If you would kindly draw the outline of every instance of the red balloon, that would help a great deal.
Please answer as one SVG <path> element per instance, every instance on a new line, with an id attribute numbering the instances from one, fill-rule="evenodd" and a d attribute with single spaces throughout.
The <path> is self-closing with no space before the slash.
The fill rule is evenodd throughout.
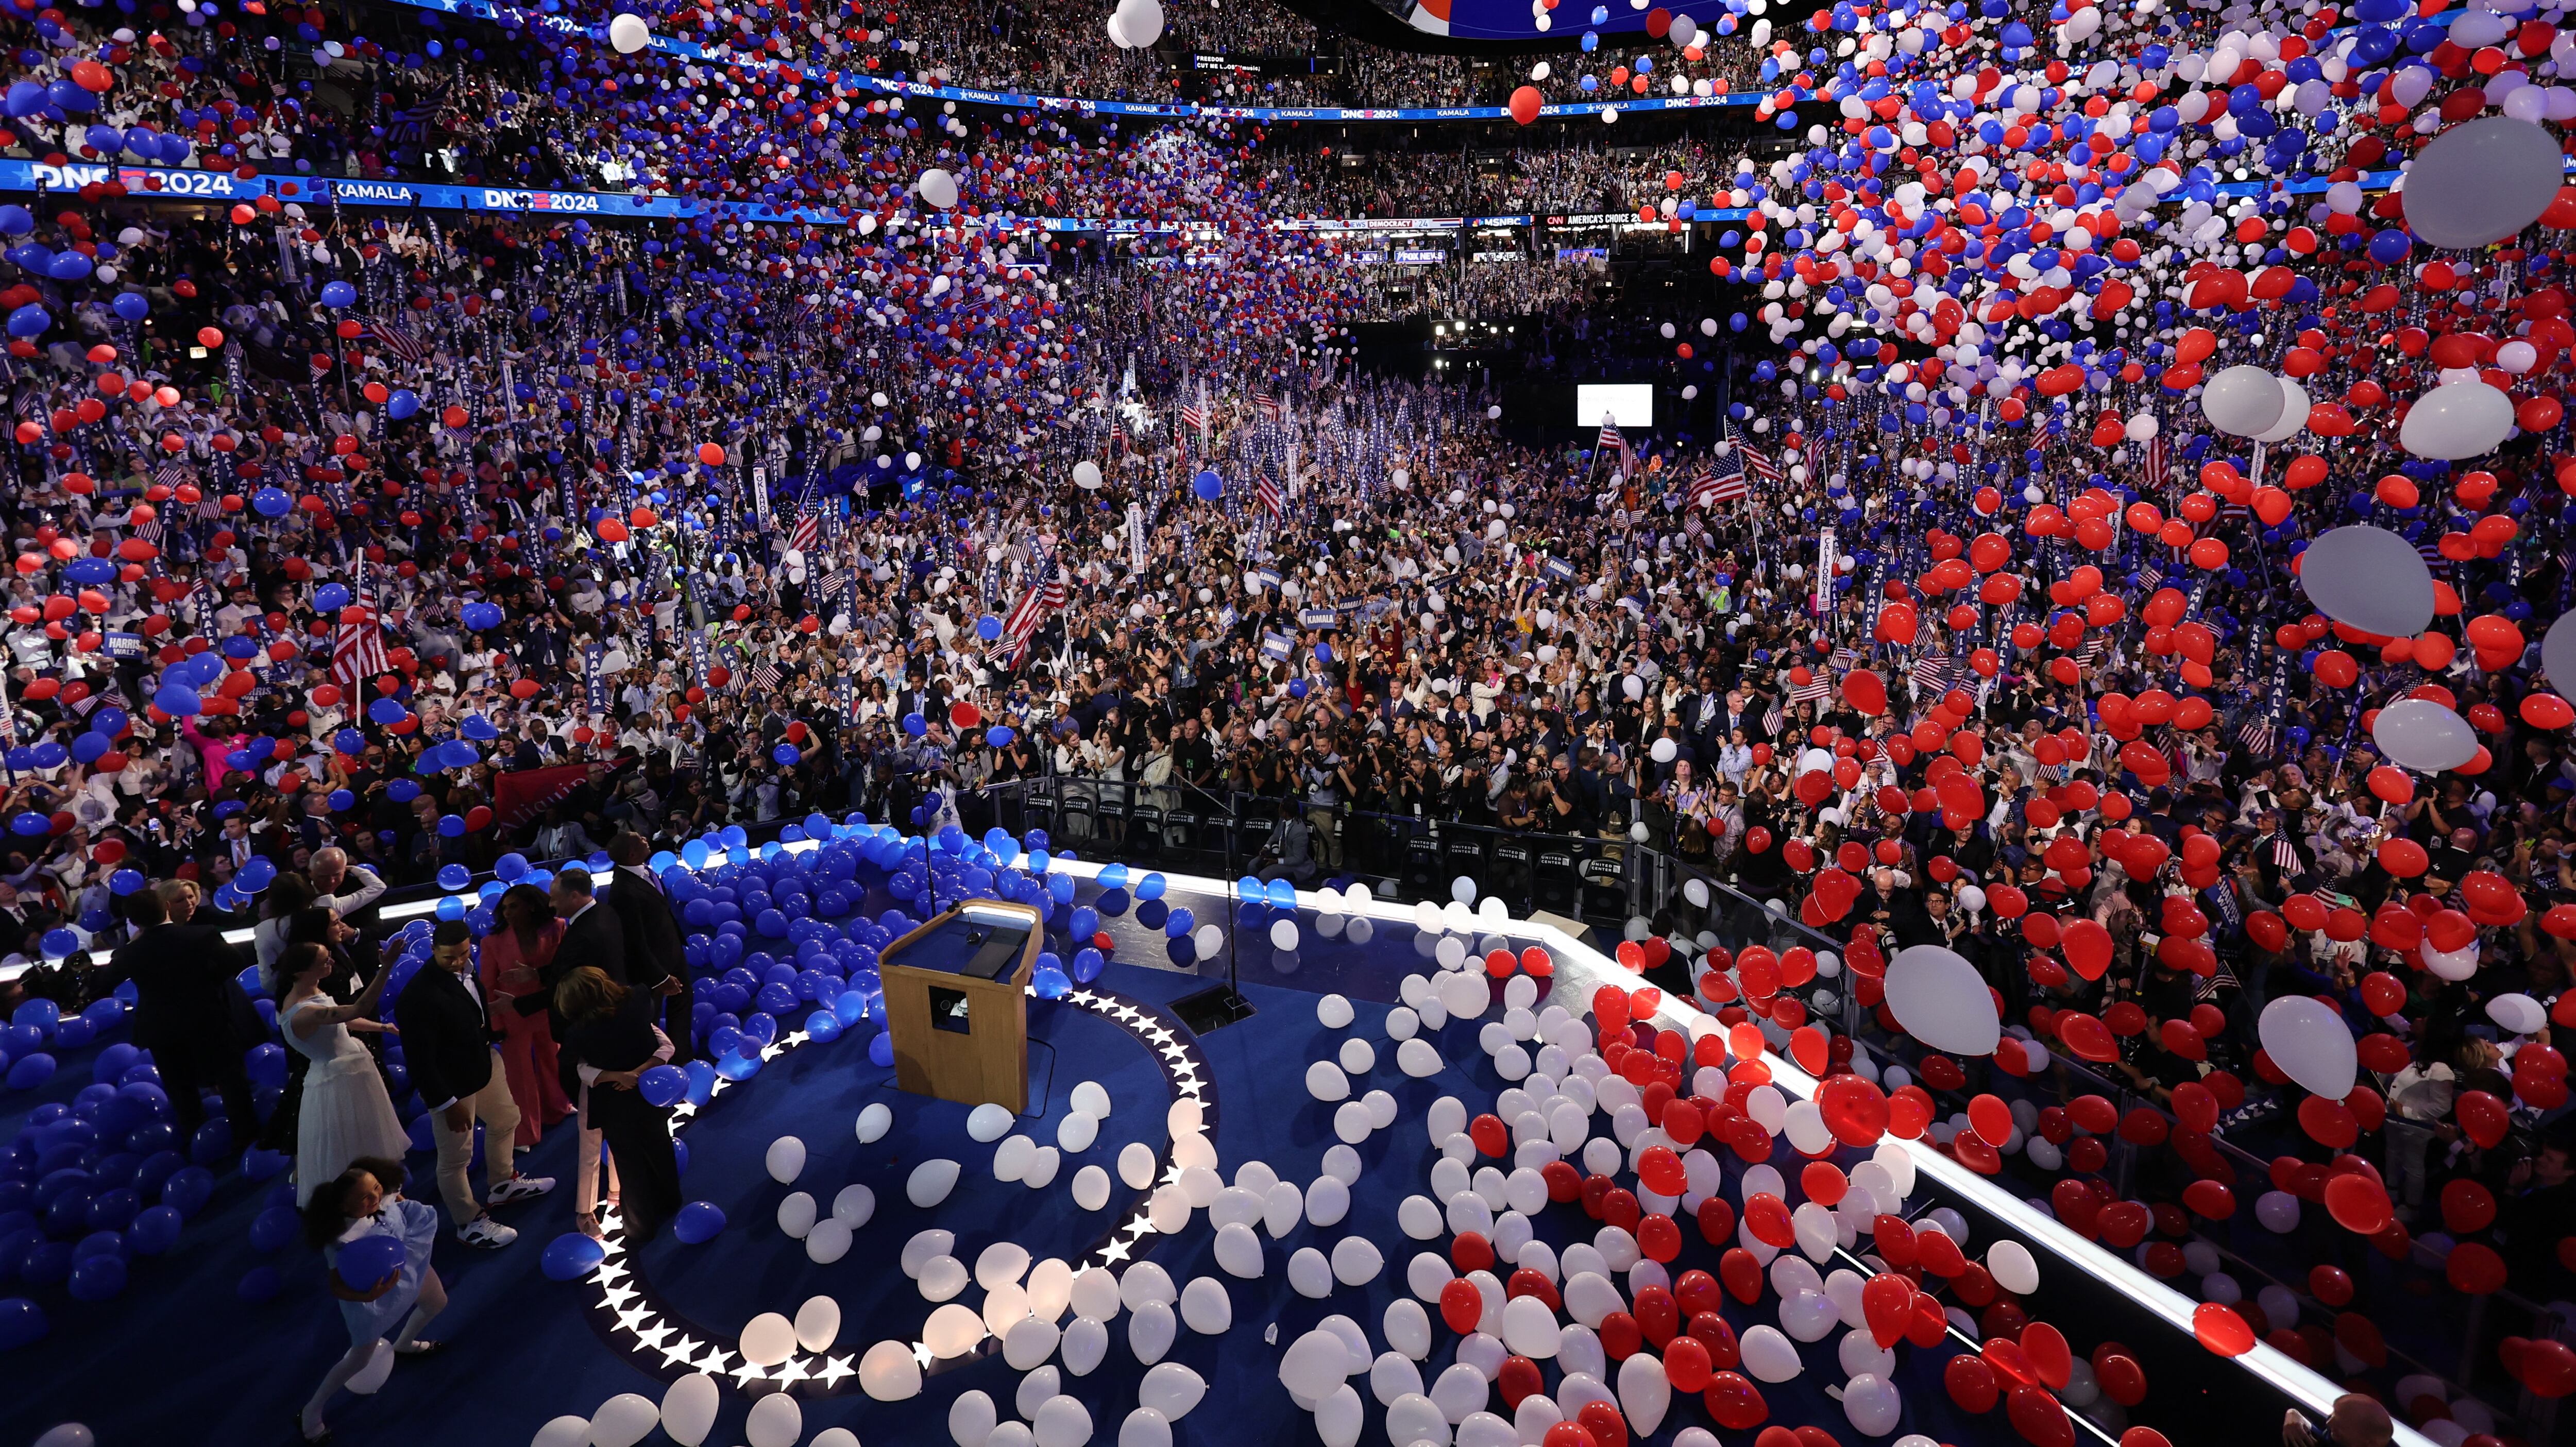
<path id="1" fill-rule="evenodd" d="M 2195 1308 L 2193 1319 L 2194 1334 L 2203 1346 L 2214 1353 L 2227 1357 L 2241 1356 L 2250 1351 L 2255 1343 L 2254 1334 L 2243 1316 L 2228 1306 L 2215 1303 L 2204 1303 Z"/>
<path id="2" fill-rule="evenodd" d="M 1865 1319 L 1872 1338 L 1883 1351 L 1905 1337 L 1913 1316 L 1914 1285 L 1907 1278 L 1891 1273 L 1881 1273 L 1871 1277 L 1863 1288 L 1862 1301 Z"/>
<path id="3" fill-rule="evenodd" d="M 2066 1410 L 2053 1395 L 2039 1386 L 2025 1385 L 2013 1388 L 2007 1399 L 2008 1417 L 2016 1431 L 2035 1447 L 2072 1447 L 2074 1431 Z"/>
<path id="4" fill-rule="evenodd" d="M 1703 1403 L 1710 1415 L 1720 1426 L 1732 1431 L 1748 1431 L 1768 1418 L 1767 1403 L 1751 1381 L 1733 1371 L 1721 1371 L 1714 1376 L 1703 1393 Z"/>
<path id="5" fill-rule="evenodd" d="M 1441 1291 L 1439 1301 L 1442 1318 L 1451 1330 L 1462 1335 L 1472 1334 L 1477 1330 L 1484 1312 L 1484 1298 L 1474 1283 L 1464 1278 L 1457 1278 L 1446 1284 Z"/>
<path id="6" fill-rule="evenodd" d="M 1944 1369 L 1944 1386 L 1954 1403 L 1968 1412 L 1979 1414 L 1992 1410 L 2000 1398 L 2001 1389 L 1994 1371 L 1981 1357 L 1962 1353 L 1951 1358 Z"/>

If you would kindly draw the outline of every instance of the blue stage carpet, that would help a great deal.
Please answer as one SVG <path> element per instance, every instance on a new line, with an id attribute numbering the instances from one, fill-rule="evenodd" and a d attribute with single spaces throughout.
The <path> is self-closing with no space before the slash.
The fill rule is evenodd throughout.
<path id="1" fill-rule="evenodd" d="M 668 1235 L 644 1248 L 630 1280 L 689 1327 L 729 1342 L 757 1311 L 792 1313 L 811 1295 L 831 1294 L 845 1312 L 836 1354 L 855 1358 L 878 1339 L 914 1340 L 930 1307 L 894 1265 L 905 1240 L 933 1225 L 956 1232 L 961 1261 L 998 1239 L 1076 1262 L 1140 1196 L 1119 1185 L 1102 1212 L 1078 1211 L 1066 1187 L 1080 1164 L 1111 1166 L 1128 1140 L 1163 1146 L 1172 1086 L 1164 1066 L 1131 1029 L 1074 1005 L 1033 1000 L 1032 1098 L 1045 1101 L 1019 1128 L 1050 1144 L 1076 1084 L 1097 1079 L 1116 1105 L 1097 1142 L 1042 1192 L 991 1178 L 992 1146 L 967 1139 L 964 1107 L 903 1095 L 866 1057 L 866 1030 L 785 1052 L 752 1080 L 725 1092 L 687 1128 L 687 1195 L 723 1208 L 730 1223 L 711 1243 L 689 1247 Z M 1197 1040 L 1223 1173 L 1256 1158 L 1300 1185 L 1313 1180 L 1333 1139 L 1330 1108 L 1307 1096 L 1302 1073 L 1350 1034 L 1378 1043 L 1380 1064 L 1354 1087 L 1388 1089 L 1403 1107 L 1399 1122 L 1358 1147 L 1365 1169 L 1346 1222 L 1266 1242 L 1267 1274 L 1246 1282 L 1219 1273 L 1203 1217 L 1181 1238 L 1151 1238 L 1151 1256 L 1181 1285 L 1202 1274 L 1222 1280 L 1233 1302 L 1234 1328 L 1218 1339 L 1183 1331 L 1169 1356 L 1206 1377 L 1209 1397 L 1178 1427 L 1181 1440 L 1296 1443 L 1316 1440 L 1275 1376 L 1284 1347 L 1329 1314 L 1349 1315 L 1382 1347 L 1381 1321 L 1418 1249 L 1395 1225 L 1399 1201 L 1425 1189 L 1432 1154 L 1422 1114 L 1443 1093 L 1485 1110 L 1501 1084 L 1475 1046 L 1477 1022 L 1453 1022 L 1435 1037 L 1449 1068 L 1426 1081 L 1396 1071 L 1381 1004 L 1361 1001 L 1349 1032 L 1328 1031 L 1315 1020 L 1315 994 L 1250 984 L 1255 1018 Z M 58 1309 L 50 1339 L 10 1355 L 15 1423 L 86 1420 L 106 1442 L 286 1440 L 290 1415 L 346 1339 L 323 1292 L 319 1259 L 296 1246 L 262 1259 L 246 1243 L 247 1226 L 265 1191 L 233 1177 L 167 1260 L 138 1264 L 136 1286 L 116 1302 Z M 545 1280 L 538 1254 L 570 1221 L 569 1188 L 508 1213 L 522 1241 L 490 1255 L 443 1243 L 437 1260 L 454 1296 L 435 1333 L 452 1344 L 439 1359 L 400 1365 L 382 1392 L 333 1404 L 343 1441 L 519 1443 L 558 1414 L 586 1415 L 619 1391 L 659 1397 L 677 1365 L 651 1375 L 595 1305 L 599 1287 Z M 800 1383 L 807 1433 L 842 1424 L 870 1443 L 942 1441 L 949 1402 L 979 1388 L 1008 1410 L 1020 1376 L 993 1355 L 935 1373 L 913 1402 L 874 1404 L 847 1378 L 831 1393 Z M 854 1180 L 874 1189 L 878 1209 L 843 1260 L 819 1267 L 776 1224 L 777 1203 L 792 1189 L 810 1190 L 827 1214 L 834 1194 Z M 1288 1288 L 1286 1258 L 1299 1245 L 1325 1249 L 1346 1233 L 1370 1238 L 1388 1258 L 1378 1281 L 1310 1301 Z M 1938 1384 L 1945 1350 L 1900 1352 L 1908 1431 L 1972 1441 L 2005 1429 L 1954 1411 Z M 1828 1341 L 1805 1348 L 1809 1375 L 1765 1390 L 1776 1422 L 1820 1424 L 1847 1441 L 1858 1439 L 1823 1388 L 1841 1379 Z M 1064 1387 L 1091 1407 L 1098 1441 L 1112 1441 L 1142 1378 L 1119 1320 L 1104 1365 Z M 1156 1009 L 1204 982 L 1178 972 L 1111 965 L 1098 989 Z M 954 1196 L 932 1211 L 911 1207 L 903 1187 L 916 1164 L 943 1155 L 965 1167 Z M 808 1145 L 808 1165 L 793 1188 L 770 1180 L 761 1163 L 771 1140 L 793 1133 Z M 261 1263 L 280 1269 L 284 1289 L 264 1304 L 239 1301 L 235 1281 Z M 1540 1235 L 1561 1245 L 1594 1230 L 1576 1205 L 1544 1212 Z M 571 1133 L 559 1127 L 527 1161 L 536 1172 L 568 1173 Z M 750 1398 L 730 1381 L 714 1442 L 740 1441 Z M 858 1112 L 877 1100 L 894 1108 L 893 1131 L 864 1147 L 853 1133 Z M 1686 1227 L 1682 1268 L 1714 1266 L 1717 1253 Z M 1695 1400 L 1682 1400 L 1655 1440 L 1705 1417 Z M 1737 1331 L 1773 1319 L 1768 1304 L 1728 1310 Z M 1454 1340 L 1440 1330 L 1425 1380 L 1452 1360 Z M 1178 1042 L 1191 1038 L 1166 1016 L 1155 1023 Z M 1375 947 L 1412 955 L 1409 937 Z"/>

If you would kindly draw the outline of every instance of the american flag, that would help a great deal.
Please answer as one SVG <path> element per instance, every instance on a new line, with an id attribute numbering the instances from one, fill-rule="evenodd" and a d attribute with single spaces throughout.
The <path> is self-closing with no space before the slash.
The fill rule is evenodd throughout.
<path id="1" fill-rule="evenodd" d="M 1808 683 L 1801 685 L 1793 684 L 1788 693 L 1789 703 L 1800 703 L 1823 699 L 1833 692 L 1833 684 L 1827 676 L 1816 675 Z"/>
<path id="2" fill-rule="evenodd" d="M 1015 669 L 1023 661 L 1031 638 L 1050 616 L 1064 607 L 1068 598 L 1068 591 L 1060 574 L 1042 553 L 1037 559 L 1030 585 L 1003 620 L 1001 666 Z"/>
<path id="3" fill-rule="evenodd" d="M 1730 462 L 1729 471 L 1722 475 L 1715 473 L 1705 474 L 1691 484 L 1687 492 L 1687 505 L 1694 508 L 1713 509 L 1723 503 L 1742 499 L 1749 496 L 1750 486 L 1740 463 Z"/>
<path id="4" fill-rule="evenodd" d="M 373 340 L 376 350 L 415 366 L 426 363 L 432 355 L 432 348 L 407 328 L 378 314 L 356 313 L 352 318 L 361 324 L 361 340 Z"/>
<path id="5" fill-rule="evenodd" d="M 368 678 L 392 670 L 377 613 L 375 596 L 367 578 L 365 562 L 361 556 L 352 581 L 350 610 L 344 610 L 334 641 L 331 671 L 346 700 L 354 709 L 360 685 Z"/>
<path id="6" fill-rule="evenodd" d="M 763 657 L 752 664 L 745 672 L 745 678 L 751 685 L 764 692 L 775 690 L 785 675 L 773 657 Z"/>
<path id="7" fill-rule="evenodd" d="M 809 479 L 799 502 L 797 514 L 788 543 L 790 549 L 803 553 L 811 553 L 819 546 L 821 538 L 821 522 L 816 500 L 816 482 Z"/>
<path id="8" fill-rule="evenodd" d="M 1918 689 L 1927 694 L 1945 694 L 1962 683 L 1968 674 L 1968 668 L 1962 661 L 1946 656 L 1933 656 L 1917 660 L 1908 673 Z"/>
<path id="9" fill-rule="evenodd" d="M 452 79 L 413 104 L 394 111 L 388 131 L 388 139 L 397 145 L 425 143 L 429 129 L 446 105 L 452 83 Z"/>
<path id="10" fill-rule="evenodd" d="M 1768 455 L 1748 442 L 1739 440 L 1736 445 L 1736 453 L 1743 465 L 1751 474 L 1767 483 L 1778 483 L 1785 477 L 1785 470 Z"/>
<path id="11" fill-rule="evenodd" d="M 1619 455 L 1619 471 L 1623 474 L 1633 471 L 1634 465 L 1633 453 L 1621 430 L 1605 415 L 1597 440 L 1597 448 L 1602 451 L 1615 449 Z"/>
<path id="12" fill-rule="evenodd" d="M 1271 475 L 1265 472 L 1259 478 L 1256 490 L 1260 505 L 1273 516 L 1285 519 L 1284 496 L 1278 484 Z"/>
<path id="13" fill-rule="evenodd" d="M 1811 435 L 1805 443 L 1802 459 L 1807 470 L 1809 483 L 1821 482 L 1823 475 L 1824 444 L 1820 435 Z"/>
<path id="14" fill-rule="evenodd" d="M 1255 391 L 1252 399 L 1254 405 L 1268 421 L 1278 421 L 1282 410 L 1280 398 L 1266 389 Z"/>
<path id="15" fill-rule="evenodd" d="M 2169 452 L 2164 434 L 2160 430 L 2145 443 L 2142 466 L 2143 484 L 2150 491 L 2160 490 L 2167 485 L 2169 476 Z"/>
<path id="16" fill-rule="evenodd" d="M 1179 411 L 1180 421 L 1186 429 L 1203 432 L 1206 428 L 1208 420 L 1208 411 L 1202 403 L 1185 403 Z"/>

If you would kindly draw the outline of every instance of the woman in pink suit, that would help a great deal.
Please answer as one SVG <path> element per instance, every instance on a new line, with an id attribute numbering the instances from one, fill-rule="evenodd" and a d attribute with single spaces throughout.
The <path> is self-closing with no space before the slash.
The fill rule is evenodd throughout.
<path id="1" fill-rule="evenodd" d="M 503 1003 L 518 996 L 542 992 L 538 972 L 550 962 L 565 931 L 544 891 L 524 882 L 508 889 L 495 905 L 502 926 L 483 937 L 478 977 L 492 1016 L 505 1032 L 500 1047 L 508 1087 L 521 1113 L 515 1143 L 520 1150 L 536 1144 L 543 1128 L 569 1116 L 574 1108 L 561 1083 L 557 1048 L 546 1012 L 523 1014 Z"/>

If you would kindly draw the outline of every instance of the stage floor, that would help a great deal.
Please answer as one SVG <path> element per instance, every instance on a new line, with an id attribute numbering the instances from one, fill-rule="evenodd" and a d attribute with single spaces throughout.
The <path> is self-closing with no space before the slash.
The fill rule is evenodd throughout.
<path id="1" fill-rule="evenodd" d="M 1423 1125 L 1433 1100 L 1455 1095 L 1471 1116 L 1491 1109 L 1505 1084 L 1476 1041 L 1502 1010 L 1423 1032 L 1446 1064 L 1425 1080 L 1400 1072 L 1386 1022 L 1408 973 L 1438 974 L 1407 923 L 1381 922 L 1370 943 L 1320 939 L 1306 909 L 1300 951 L 1277 953 L 1256 929 L 1239 930 L 1249 1020 L 1196 1037 L 1169 1009 L 1225 960 L 1179 969 L 1132 911 L 1103 921 L 1120 946 L 1101 978 L 1062 1000 L 1031 1000 L 1031 1107 L 1014 1132 L 1053 1146 L 1077 1085 L 1097 1081 L 1114 1104 L 1097 1137 L 1040 1190 L 994 1179 L 995 1145 L 969 1139 L 965 1107 L 904 1095 L 868 1054 L 872 1021 L 829 1043 L 797 1043 L 685 1121 L 684 1196 L 720 1207 L 729 1224 L 702 1246 L 664 1234 L 590 1282 L 554 1283 L 538 1269 L 547 1242 L 571 1228 L 570 1188 L 502 1213 L 523 1235 L 497 1254 L 442 1241 L 435 1260 L 453 1296 L 432 1334 L 450 1344 L 436 1359 L 401 1363 L 374 1397 L 340 1396 L 330 1413 L 344 1443 L 516 1443 L 628 1391 L 659 1401 L 669 1382 L 701 1368 L 722 1378 L 723 1406 L 710 1442 L 742 1442 L 754 1398 L 785 1389 L 799 1401 L 805 1438 L 837 1425 L 869 1444 L 947 1441 L 947 1411 L 962 1393 L 986 1392 L 1009 1422 L 1024 1378 L 993 1349 L 937 1365 L 914 1400 L 876 1403 L 859 1390 L 858 1359 L 877 1341 L 919 1342 L 932 1307 L 896 1262 L 917 1231 L 950 1230 L 961 1262 L 1002 1241 L 1075 1267 L 1153 1260 L 1179 1288 L 1209 1277 L 1229 1298 L 1231 1328 L 1211 1337 L 1182 1326 L 1166 1357 L 1205 1378 L 1207 1398 L 1174 1427 L 1180 1442 L 1309 1443 L 1319 1439 L 1278 1378 L 1281 1353 L 1327 1316 L 1347 1316 L 1384 1352 L 1383 1320 L 1417 1252 L 1447 1252 L 1448 1234 L 1417 1242 L 1397 1224 L 1404 1198 L 1427 1193 L 1437 1152 Z M 346 1342 L 317 1257 L 295 1245 L 265 1256 L 250 1248 L 249 1224 L 284 1186 L 230 1174 L 166 1258 L 139 1261 L 121 1298 L 89 1306 L 43 1291 L 51 1336 L 9 1354 L 11 1443 L 60 1420 L 86 1421 L 105 1443 L 291 1441 L 290 1417 Z M 1251 1161 L 1304 1188 L 1323 1173 L 1335 1108 L 1308 1095 L 1304 1075 L 1350 1039 L 1370 1042 L 1374 1067 L 1352 1076 L 1352 1095 L 1385 1090 L 1399 1118 L 1362 1141 L 1346 1219 L 1262 1236 L 1263 1274 L 1242 1280 L 1219 1269 L 1205 1212 L 1172 1237 L 1142 1223 L 1148 1193 L 1115 1184 L 1101 1210 L 1081 1210 L 1069 1185 L 1085 1164 L 1116 1172 L 1121 1148 L 1140 1142 L 1171 1172 L 1167 1111 L 1180 1098 L 1201 1102 L 1225 1180 Z M 2156 1390 L 2135 1417 L 2180 1441 L 2209 1440 L 2194 1423 L 2279 1415 L 2280 1395 L 2211 1358 L 2102 1283 L 2049 1266 L 2041 1314 L 2064 1328 L 2078 1357 L 2115 1334 L 2144 1360 Z M 1942 1367 L 1964 1345 L 1957 1335 L 1930 1350 L 1896 1349 L 1904 1433 L 1958 1443 L 2013 1440 L 2002 1413 L 1968 1415 L 1943 1392 Z M 1837 1399 L 1839 1330 L 1801 1349 L 1802 1375 L 1762 1387 L 1773 1421 L 1860 1442 Z M 747 1371 L 737 1349 L 744 1324 L 763 1311 L 790 1316 L 817 1294 L 837 1301 L 843 1322 L 834 1346 L 777 1370 Z M 835 1195 L 854 1182 L 874 1191 L 875 1211 L 841 1260 L 818 1266 L 777 1221 L 790 1190 L 810 1192 L 828 1217 Z M 1115 1442 L 1144 1377 L 1120 1313 L 1098 1369 L 1059 1384 L 1090 1411 L 1094 1442 Z M 1288 1284 L 1289 1253 L 1359 1237 L 1385 1260 L 1376 1279 L 1310 1300 Z M 1634 985 L 1591 954 L 1559 951 L 1550 999 L 1580 1014 L 1603 979 Z M 906 1180 L 925 1160 L 961 1166 L 953 1194 L 926 1211 L 906 1200 Z M 1576 1204 L 1540 1210 L 1534 1235 L 1562 1249 L 1600 1229 Z M 524 1171 L 570 1177 L 574 1132 L 562 1124 L 521 1162 Z M 805 1142 L 808 1161 L 793 1186 L 772 1181 L 762 1160 L 785 1134 Z M 1719 1252 L 1685 1219 L 1674 1272 L 1716 1269 Z M 1457 1341 L 1429 1302 L 1434 1346 L 1419 1368 L 1426 1385 L 1455 1360 Z M 1696 1398 L 1679 1396 L 1651 1442 L 1712 1422 Z M 1724 1311 L 1735 1332 L 1778 1323 L 1776 1295 Z M 1350 998 L 1356 1019 L 1338 1031 L 1317 1021 L 1325 990 Z M 888 1134 L 862 1145 L 853 1122 L 879 1102 L 892 1110 Z M 1225 903 L 1176 882 L 1170 898 L 1215 921 Z M 1969 1257 L 1981 1256 L 1997 1228 L 1971 1205 Z M 238 1284 L 263 1269 L 278 1275 L 273 1297 L 245 1301 Z M 1384 1411 L 1359 1377 L 1370 1442 L 1384 1441 Z M 433 1200 L 426 1155 L 413 1155 L 414 1195 Z M 1907 1203 L 1909 1216 L 1949 1202 L 1928 1186 Z M 87 1065 L 75 1056 L 56 1079 L 86 1084 Z M 1793 1152 L 1775 1158 L 1798 1199 Z M 2077 1442 L 2117 1438 L 2078 1420 Z M 1726 1156 L 1729 1199 L 1746 1163 Z M 971 1282 L 956 1300 L 978 1307 L 986 1293 Z"/>

